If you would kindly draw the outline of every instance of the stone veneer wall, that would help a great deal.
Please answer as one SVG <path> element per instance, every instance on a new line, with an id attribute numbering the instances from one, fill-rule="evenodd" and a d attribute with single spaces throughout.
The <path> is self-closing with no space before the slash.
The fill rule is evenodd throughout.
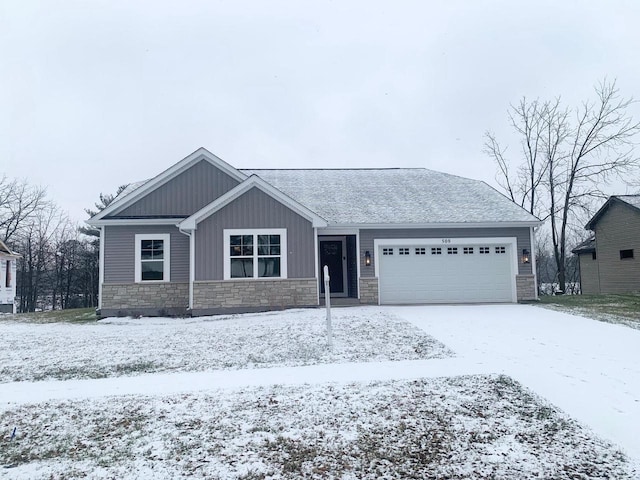
<path id="1" fill-rule="evenodd" d="M 516 275 L 516 281 L 517 297 L 518 301 L 535 300 L 536 298 L 536 292 L 535 275 Z"/>
<path id="2" fill-rule="evenodd" d="M 313 278 L 306 278 L 302 279 L 278 279 L 207 281 L 194 281 L 193 296 L 193 315 L 223 312 L 243 312 L 272 310 L 298 306 L 318 306 L 318 299 L 317 280 Z"/>
<path id="3" fill-rule="evenodd" d="M 167 282 L 165 283 L 102 284 L 102 297 L 101 316 L 118 315 L 116 316 L 133 315 L 183 315 L 187 313 L 188 305 L 188 283 L 179 283 Z"/>
<path id="4" fill-rule="evenodd" d="M 360 303 L 365 304 L 378 304 L 379 300 L 378 293 L 378 278 L 376 277 L 367 278 L 361 277 L 360 280 Z"/>

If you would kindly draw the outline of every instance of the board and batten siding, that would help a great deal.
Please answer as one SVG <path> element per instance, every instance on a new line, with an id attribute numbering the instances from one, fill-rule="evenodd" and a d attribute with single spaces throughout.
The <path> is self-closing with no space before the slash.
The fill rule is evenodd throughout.
<path id="1" fill-rule="evenodd" d="M 599 271 L 600 287 L 600 293 L 620 293 L 640 291 L 640 211 L 628 205 L 614 201 L 595 226 L 597 259 Z M 629 259 L 620 259 L 620 250 L 633 249 L 635 258 Z"/>
<path id="2" fill-rule="evenodd" d="M 195 277 L 197 281 L 223 280 L 224 245 L 222 232 L 226 229 L 269 229 L 286 228 L 288 253 L 287 258 L 287 278 L 315 278 L 314 232 L 311 222 L 298 214 L 257 188 L 253 188 L 198 224 L 195 241 L 196 259 L 196 273 Z"/>
<path id="3" fill-rule="evenodd" d="M 164 216 L 187 217 L 199 210 L 236 186 L 239 182 L 205 160 L 201 160 L 165 184 L 147 194 L 130 206 L 119 212 L 112 217 Z"/>
<path id="4" fill-rule="evenodd" d="M 375 261 L 374 239 L 447 238 L 504 237 L 517 237 L 517 253 L 519 270 L 518 275 L 532 275 L 532 264 L 523 264 L 521 258 L 523 248 L 532 252 L 529 227 L 514 227 L 512 228 L 440 228 L 418 229 L 360 229 L 360 256 L 363 260 L 366 251 L 370 252 L 372 259 L 371 266 L 365 266 L 361 260 L 361 277 L 375 277 Z"/>
<path id="5" fill-rule="evenodd" d="M 180 232 L 176 226 L 105 226 L 104 251 L 104 284 L 127 284 L 135 282 L 135 234 L 170 234 L 170 282 L 189 282 L 189 238 Z"/>

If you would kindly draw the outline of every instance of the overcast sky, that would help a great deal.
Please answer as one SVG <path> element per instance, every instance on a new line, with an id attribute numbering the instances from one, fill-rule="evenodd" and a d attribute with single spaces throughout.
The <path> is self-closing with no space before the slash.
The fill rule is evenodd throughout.
<path id="1" fill-rule="evenodd" d="M 489 129 L 510 141 L 506 110 L 523 96 L 549 98 L 560 95 L 569 105 L 592 96 L 594 84 L 606 77 L 617 80 L 622 95 L 640 97 L 640 1 L 391 1 L 204 1 L 200 2 L 68 1 L 1 0 L 0 5 L 0 173 L 48 187 L 49 196 L 78 221 L 86 219 L 83 208 L 91 206 L 101 192 L 114 192 L 118 185 L 155 176 L 202 145 L 236 167 L 273 168 L 333 167 L 425 167 L 494 183 L 495 165 L 482 153 L 483 133 Z M 517 143 L 512 139 L 510 152 L 517 153 Z M 640 118 L 637 104 L 633 113 Z"/>

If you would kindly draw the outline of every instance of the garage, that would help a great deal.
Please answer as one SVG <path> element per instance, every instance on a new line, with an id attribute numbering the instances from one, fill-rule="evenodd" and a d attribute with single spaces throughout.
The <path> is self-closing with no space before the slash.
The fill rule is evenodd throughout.
<path id="1" fill-rule="evenodd" d="M 462 303 L 496 303 L 516 301 L 515 276 L 517 265 L 515 253 L 515 239 L 506 238 L 486 239 L 444 239 L 376 241 L 376 252 L 378 260 L 376 267 L 379 284 L 380 304 Z"/>

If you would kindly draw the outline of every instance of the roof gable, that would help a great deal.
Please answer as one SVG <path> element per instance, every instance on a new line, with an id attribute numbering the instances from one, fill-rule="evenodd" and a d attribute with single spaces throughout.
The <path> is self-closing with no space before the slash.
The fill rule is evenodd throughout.
<path id="1" fill-rule="evenodd" d="M 308 219 L 314 227 L 323 227 L 327 225 L 326 220 L 295 200 L 289 197 L 256 175 L 251 175 L 249 178 L 211 203 L 181 222 L 178 226 L 183 230 L 196 230 L 197 224 L 224 207 L 253 188 L 257 188 L 263 192 L 276 200 L 301 216 Z"/>
<path id="2" fill-rule="evenodd" d="M 19 258 L 21 257 L 18 253 L 14 252 L 1 240 L 0 241 L 0 255 L 3 255 L 4 257 L 15 258 Z"/>
<path id="3" fill-rule="evenodd" d="M 605 203 L 588 222 L 585 226 L 585 229 L 589 230 L 593 230 L 602 217 L 606 214 L 611 206 L 615 203 L 623 205 L 632 209 L 640 214 L 640 195 L 619 195 L 609 197 Z"/>
<path id="4" fill-rule="evenodd" d="M 184 173 L 198 163 L 205 161 L 212 165 L 222 172 L 238 182 L 244 181 L 247 177 L 247 175 L 239 171 L 216 156 L 204 148 L 200 148 L 194 152 L 152 179 L 144 183 L 125 195 L 118 197 L 106 208 L 90 219 L 87 223 L 92 224 L 110 216 L 116 215 L 131 206 L 139 200 L 164 186 L 169 182 Z M 192 212 L 184 212 L 182 216 L 187 215 Z"/>

